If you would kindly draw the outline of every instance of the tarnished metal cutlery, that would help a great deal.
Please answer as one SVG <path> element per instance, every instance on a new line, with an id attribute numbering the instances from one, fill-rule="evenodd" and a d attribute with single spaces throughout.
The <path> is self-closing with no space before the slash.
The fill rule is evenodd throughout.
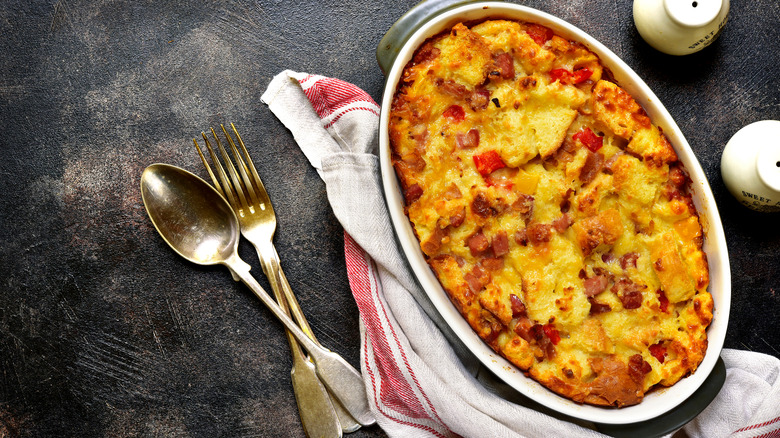
<path id="1" fill-rule="evenodd" d="M 231 123 L 232 136 L 223 125 L 219 125 L 228 147 L 223 143 L 215 130 L 210 128 L 215 147 L 205 132 L 201 134 L 213 166 L 213 170 L 196 139 L 192 139 L 196 149 L 215 187 L 229 202 L 238 216 L 242 235 L 255 247 L 262 266 L 277 300 L 283 310 L 289 311 L 304 333 L 316 343 L 318 343 L 284 274 L 273 241 L 277 225 L 276 215 L 268 194 L 242 139 L 235 126 Z M 301 419 L 306 429 L 319 431 L 331 430 L 332 413 L 327 411 L 335 410 L 338 423 L 344 432 L 356 431 L 361 425 L 335 400 L 331 400 L 314 372 L 313 364 L 304 355 L 294 338 L 288 331 L 287 336 L 293 356 L 292 381 L 301 414 Z"/>
<path id="2" fill-rule="evenodd" d="M 164 240 L 180 255 L 192 262 L 204 265 L 221 264 L 227 266 L 234 278 L 245 283 L 285 326 L 289 343 L 293 354 L 292 382 L 304 430 L 309 437 L 334 437 L 374 423 L 360 374 L 340 356 L 322 347 L 314 336 L 282 270 L 273 242 L 276 225 L 276 217 L 267 193 L 242 140 L 235 128 L 231 125 L 236 142 L 222 125 L 222 130 L 235 159 L 235 166 L 215 131 L 210 130 L 225 166 L 219 160 L 207 136 L 203 137 L 216 171 L 215 175 L 198 144 L 194 142 L 217 190 L 192 173 L 174 166 L 158 163 L 145 168 L 141 178 L 141 194 L 149 217 Z M 237 251 L 240 233 L 255 246 L 263 268 L 278 302 L 272 300 L 250 273 L 250 266 L 239 258 Z M 310 354 L 307 358 L 301 347 Z"/>

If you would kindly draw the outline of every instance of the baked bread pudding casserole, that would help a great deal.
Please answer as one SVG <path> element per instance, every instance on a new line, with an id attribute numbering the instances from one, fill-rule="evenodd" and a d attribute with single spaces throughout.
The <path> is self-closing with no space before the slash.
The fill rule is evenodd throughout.
<path id="1" fill-rule="evenodd" d="M 707 259 L 702 249 L 704 233 L 689 190 L 690 181 L 667 137 L 630 94 L 616 84 L 597 56 L 581 43 L 570 41 L 537 24 L 506 20 L 489 20 L 476 23 L 461 23 L 423 43 L 405 68 L 393 99 L 389 125 L 392 160 L 404 194 L 405 210 L 429 264 L 455 307 L 488 345 L 535 380 L 556 393 L 580 403 L 619 407 L 640 403 L 648 390 L 671 385 L 695 371 L 707 349 L 706 329 L 712 320 L 713 300 L 707 289 L 709 279 Z"/>

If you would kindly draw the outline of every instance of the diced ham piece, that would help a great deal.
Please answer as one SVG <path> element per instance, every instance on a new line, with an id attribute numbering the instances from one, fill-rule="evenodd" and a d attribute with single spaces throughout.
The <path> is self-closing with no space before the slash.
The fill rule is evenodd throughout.
<path id="1" fill-rule="evenodd" d="M 402 163 L 411 170 L 418 172 L 422 171 L 426 166 L 426 162 L 420 154 L 413 152 L 402 157 Z"/>
<path id="2" fill-rule="evenodd" d="M 544 224 L 536 223 L 526 228 L 528 240 L 533 244 L 538 244 L 548 242 L 550 241 L 552 234 L 552 227 L 548 224 Z"/>
<path id="3" fill-rule="evenodd" d="M 510 294 L 510 301 L 512 313 L 512 317 L 515 318 L 525 316 L 527 316 L 527 311 L 526 307 L 522 301 L 518 296 L 514 294 Z"/>
<path id="4" fill-rule="evenodd" d="M 533 196 L 528 195 L 520 193 L 518 199 L 512 204 L 511 208 L 519 213 L 520 213 L 521 217 L 527 221 L 529 220 L 533 213 L 533 205 L 534 200 Z"/>
<path id="5" fill-rule="evenodd" d="M 599 294 L 605 290 L 608 284 L 608 280 L 607 276 L 603 275 L 597 275 L 590 278 L 585 279 L 583 283 L 585 289 L 585 293 L 587 297 L 592 297 Z"/>
<path id="6" fill-rule="evenodd" d="M 629 358 L 628 369 L 628 373 L 631 378 L 637 383 L 643 382 L 645 375 L 652 371 L 652 366 L 647 362 L 643 358 L 641 354 L 635 354 Z"/>
<path id="7" fill-rule="evenodd" d="M 641 291 L 629 291 L 620 296 L 621 303 L 622 303 L 625 309 L 636 309 L 640 307 L 642 303 L 643 297 Z"/>
<path id="8" fill-rule="evenodd" d="M 594 315 L 604 313 L 611 311 L 611 308 L 609 304 L 601 303 L 594 301 L 596 300 L 589 299 L 591 306 L 589 311 L 590 315 Z"/>
<path id="9" fill-rule="evenodd" d="M 499 69 L 500 73 L 500 77 L 504 79 L 513 79 L 515 75 L 514 62 L 510 53 L 502 52 L 497 55 L 494 58 L 496 65 Z"/>
<path id="10" fill-rule="evenodd" d="M 442 241 L 445 236 L 446 238 L 447 232 L 439 227 L 436 227 L 434 231 L 431 235 L 428 240 L 422 243 L 421 248 L 427 255 L 431 256 L 438 252 L 441 246 Z"/>
<path id="11" fill-rule="evenodd" d="M 467 273 L 464 277 L 469 290 L 474 294 L 478 293 L 481 289 L 482 285 L 480 283 L 478 278 L 471 273 Z"/>
<path id="12" fill-rule="evenodd" d="M 526 316 L 522 316 L 516 319 L 514 326 L 514 332 L 519 336 L 526 341 L 530 343 L 534 339 L 531 333 L 532 324 L 530 320 Z"/>
<path id="13" fill-rule="evenodd" d="M 629 252 L 620 257 L 620 264 L 621 268 L 625 270 L 630 267 L 637 268 L 637 260 L 640 255 L 634 252 Z"/>
<path id="14" fill-rule="evenodd" d="M 560 204 L 560 209 L 562 213 L 566 213 L 570 210 L 571 206 L 571 200 L 570 198 L 573 193 L 574 195 L 574 190 L 571 188 L 569 188 L 564 195 Z"/>
<path id="15" fill-rule="evenodd" d="M 471 204 L 471 208 L 474 213 L 475 214 L 483 218 L 491 217 L 499 212 L 490 204 L 490 202 L 483 193 L 478 193 L 474 198 Z"/>
<path id="16" fill-rule="evenodd" d="M 419 184 L 413 184 L 407 188 L 404 194 L 406 204 L 408 205 L 413 203 L 419 199 L 423 195 L 423 190 Z"/>
<path id="17" fill-rule="evenodd" d="M 472 255 L 478 256 L 479 255 L 490 247 L 490 243 L 484 234 L 480 231 L 466 238 L 466 243 Z"/>
<path id="18" fill-rule="evenodd" d="M 500 231 L 492 238 L 492 244 L 493 252 L 496 257 L 501 257 L 509 252 L 509 244 L 506 232 Z"/>
<path id="19" fill-rule="evenodd" d="M 613 155 L 607 160 L 606 161 L 604 165 L 604 169 L 605 173 L 612 173 L 614 164 L 624 153 L 622 151 L 617 153 Z"/>
<path id="20" fill-rule="evenodd" d="M 470 292 L 476 294 L 481 291 L 484 286 L 488 283 L 489 279 L 488 274 L 478 267 L 474 267 L 469 273 L 465 274 L 464 278 L 468 287 Z"/>
<path id="21" fill-rule="evenodd" d="M 604 162 L 604 158 L 602 154 L 588 151 L 586 158 L 580 173 L 580 179 L 584 186 L 594 179 L 603 168 Z"/>
<path id="22" fill-rule="evenodd" d="M 528 244 L 528 240 L 527 233 L 526 228 L 519 230 L 515 233 L 514 238 L 515 242 L 519 244 L 520 245 L 525 246 Z"/>
<path id="23" fill-rule="evenodd" d="M 478 130 L 472 127 L 468 132 L 464 133 L 456 133 L 456 144 L 459 149 L 467 149 L 476 148 L 479 144 L 480 139 L 480 135 Z"/>
<path id="24" fill-rule="evenodd" d="M 449 217 L 449 225 L 455 228 L 456 228 L 463 224 L 464 223 L 466 214 L 465 213 L 465 207 L 464 207 L 456 213 Z"/>
<path id="25" fill-rule="evenodd" d="M 475 111 L 485 109 L 488 105 L 490 101 L 490 91 L 484 88 L 479 87 L 473 91 L 470 96 L 466 98 L 471 108 Z"/>
<path id="26" fill-rule="evenodd" d="M 445 81 L 443 80 L 439 80 L 435 83 L 444 93 L 452 96 L 457 98 L 464 99 L 469 96 L 471 93 L 468 88 L 454 81 L 450 80 Z"/>
<path id="27" fill-rule="evenodd" d="M 621 278 L 612 286 L 611 291 L 617 295 L 625 309 L 635 309 L 641 307 L 643 298 L 642 290 L 646 289 L 646 286 L 635 283 L 627 278 Z"/>
<path id="28" fill-rule="evenodd" d="M 553 229 L 559 233 L 563 233 L 573 222 L 572 218 L 567 214 L 565 214 L 559 218 L 554 220 L 551 225 Z"/>

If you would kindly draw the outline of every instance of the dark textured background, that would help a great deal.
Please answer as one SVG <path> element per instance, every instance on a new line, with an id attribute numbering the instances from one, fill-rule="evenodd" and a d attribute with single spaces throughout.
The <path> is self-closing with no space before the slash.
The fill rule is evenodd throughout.
<path id="1" fill-rule="evenodd" d="M 286 130 L 259 100 L 271 77 L 285 68 L 333 76 L 355 83 L 379 101 L 383 82 L 373 54 L 382 34 L 415 0 L 381 3 L 362 0 L 274 1 L 164 1 L 4 0 L 0 6 L 0 282 L 0 437 L 31 436 L 302 436 L 289 381 L 290 357 L 280 326 L 260 303 L 221 268 L 203 268 L 190 264 L 171 251 L 152 228 L 141 203 L 138 184 L 143 167 L 154 162 L 172 163 L 204 175 L 190 140 L 202 130 L 221 122 L 234 121 L 252 151 L 280 218 L 276 243 L 289 279 L 321 341 L 357 366 L 359 355 L 358 315 L 346 281 L 342 233 L 327 204 L 324 186 Z M 549 12 L 582 28 L 619 55 L 646 80 L 677 121 L 707 173 L 723 217 L 732 262 L 733 304 L 726 346 L 780 356 L 777 316 L 780 312 L 780 215 L 757 214 L 740 206 L 727 192 L 719 174 L 719 159 L 726 142 L 741 126 L 763 119 L 780 119 L 780 4 L 775 0 L 732 1 L 732 13 L 721 39 L 702 52 L 681 59 L 662 55 L 643 43 L 632 24 L 630 0 L 536 0 L 521 3 Z M 241 255 L 261 273 L 252 248 L 242 244 Z M 383 436 L 375 426 L 351 436 Z"/>

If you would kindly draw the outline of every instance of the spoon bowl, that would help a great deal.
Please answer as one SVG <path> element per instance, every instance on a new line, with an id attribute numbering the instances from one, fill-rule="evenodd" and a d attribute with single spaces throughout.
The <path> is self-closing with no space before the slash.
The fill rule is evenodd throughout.
<path id="1" fill-rule="evenodd" d="M 240 234 L 239 222 L 234 212 L 225 199 L 197 176 L 178 167 L 157 163 L 146 168 L 141 177 L 141 191 L 142 199 L 152 223 L 166 242 L 180 255 L 191 262 L 202 265 L 220 264 L 236 251 Z M 194 179 L 200 180 L 204 184 L 193 184 Z"/>

